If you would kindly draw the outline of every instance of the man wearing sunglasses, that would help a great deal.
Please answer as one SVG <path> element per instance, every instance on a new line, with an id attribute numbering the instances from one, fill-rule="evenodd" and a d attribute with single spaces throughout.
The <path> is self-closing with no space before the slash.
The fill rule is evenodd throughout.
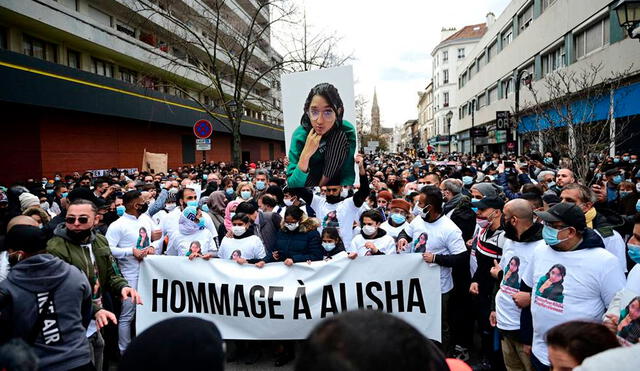
<path id="1" fill-rule="evenodd" d="M 121 274 L 114 258 L 111 253 L 107 239 L 103 235 L 95 233 L 97 208 L 92 202 L 84 199 L 77 199 L 68 207 L 65 218 L 65 223 L 58 226 L 54 232 L 54 237 L 47 242 L 47 252 L 75 266 L 86 275 L 92 288 L 93 310 L 93 316 L 96 320 L 91 322 L 87 331 L 87 336 L 91 347 L 93 362 L 97 370 L 102 370 L 102 355 L 104 347 L 104 341 L 99 330 L 110 322 L 116 324 L 117 320 L 114 314 L 102 308 L 101 293 L 105 290 L 110 291 L 115 298 L 120 297 L 124 300 L 130 298 L 133 302 L 141 304 L 141 300 L 136 290 L 130 287 L 128 283 Z"/>

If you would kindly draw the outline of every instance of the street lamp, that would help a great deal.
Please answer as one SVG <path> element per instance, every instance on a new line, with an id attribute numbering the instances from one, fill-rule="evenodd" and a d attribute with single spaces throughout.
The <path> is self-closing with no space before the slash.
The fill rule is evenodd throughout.
<path id="1" fill-rule="evenodd" d="M 451 154 L 451 122 L 453 115 L 453 113 L 450 109 L 446 115 L 445 117 L 447 121 L 448 129 L 448 138 L 449 142 L 448 144 L 449 150 L 449 154 Z"/>
<path id="2" fill-rule="evenodd" d="M 619 0 L 614 8 L 616 12 L 618 17 L 619 25 L 623 28 L 625 28 L 630 38 L 635 38 L 640 39 L 640 31 L 634 35 L 634 30 L 640 26 L 640 0 Z"/>

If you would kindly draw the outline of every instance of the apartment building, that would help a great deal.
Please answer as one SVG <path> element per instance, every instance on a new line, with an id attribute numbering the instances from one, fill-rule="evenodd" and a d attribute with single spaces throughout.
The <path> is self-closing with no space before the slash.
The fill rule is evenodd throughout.
<path id="1" fill-rule="evenodd" d="M 188 23 L 190 14 L 214 11 L 206 1 L 118 0 L 5 0 L 0 3 L 0 104 L 4 113 L 5 133 L 9 135 L 0 153 L 10 163 L 0 181 L 9 181 L 7 173 L 18 178 L 51 176 L 55 173 L 95 169 L 140 167 L 143 151 L 167 153 L 170 167 L 203 160 L 227 161 L 231 159 L 231 134 L 223 124 L 227 119 L 220 107 L 233 91 L 233 81 L 224 80 L 222 93 L 212 88 L 207 74 L 200 72 L 211 63 L 206 50 L 189 49 L 186 37 L 157 13 L 165 11 Z M 252 161 L 273 159 L 284 155 L 284 133 L 280 108 L 280 85 L 278 76 L 268 74 L 257 81 L 247 102 L 267 102 L 272 104 L 246 103 L 241 127 L 243 160 Z M 228 0 L 220 10 L 225 15 L 222 30 L 231 36 L 235 25 L 247 25 L 254 16 L 261 25 L 268 27 L 270 14 L 265 7 L 260 12 L 258 0 Z M 263 72 L 283 58 L 271 48 L 269 29 L 259 41 L 248 69 Z M 196 150 L 192 126 L 199 119 L 208 119 L 213 123 L 212 149 L 204 153 Z M 193 23 L 202 39 L 212 40 L 209 28 Z M 217 62 L 224 66 L 232 62 L 225 53 L 218 53 Z M 216 112 L 213 120 L 192 97 Z"/>
<path id="2" fill-rule="evenodd" d="M 419 99 L 417 104 L 418 112 L 418 124 L 420 139 L 420 148 L 427 148 L 428 142 L 435 130 L 433 123 L 434 123 L 433 116 L 433 80 L 431 80 L 423 91 L 419 91 L 418 94 Z"/>
<path id="3" fill-rule="evenodd" d="M 474 138 L 475 151 L 487 151 L 498 152 L 533 149 L 544 150 L 544 138 L 536 133 L 545 125 L 539 116 L 526 109 L 534 100 L 529 84 L 538 95 L 538 101 L 544 104 L 549 95 L 545 91 L 545 82 L 548 76 L 561 71 L 578 74 L 588 70 L 593 66 L 603 66 L 600 75 L 604 78 L 629 69 L 640 60 L 640 46 L 637 40 L 628 38 L 625 31 L 619 26 L 614 7 L 616 1 L 604 0 L 513 0 L 487 31 L 478 43 L 473 53 L 468 55 L 460 69 L 457 77 L 459 106 L 456 115 L 458 124 L 451 128 L 459 138 L 464 138 L 461 149 L 466 152 L 471 151 L 470 128 L 477 127 L 486 129 L 487 136 Z M 636 115 L 640 114 L 640 85 L 632 75 L 624 86 L 612 92 L 614 99 L 625 99 L 616 101 L 615 118 L 631 118 L 630 130 L 638 131 L 639 122 Z M 520 80 L 519 106 L 521 113 L 517 131 L 512 127 L 510 131 L 496 129 L 496 111 L 508 111 L 514 114 L 516 105 L 516 80 L 519 76 Z M 589 120 L 606 121 L 610 112 L 608 99 L 594 109 L 598 112 Z M 628 142 L 618 149 L 624 150 L 640 150 L 638 140 Z M 624 98 L 620 94 L 620 89 L 624 89 Z"/>

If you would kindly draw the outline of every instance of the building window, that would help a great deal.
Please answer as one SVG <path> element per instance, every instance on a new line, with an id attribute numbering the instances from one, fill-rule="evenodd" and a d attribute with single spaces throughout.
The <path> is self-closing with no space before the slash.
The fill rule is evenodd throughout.
<path id="1" fill-rule="evenodd" d="M 91 6 L 89 6 L 88 9 L 88 13 L 90 17 L 100 24 L 101 24 L 108 27 L 112 27 L 112 17 L 108 14 L 98 9 Z"/>
<path id="2" fill-rule="evenodd" d="M 120 79 L 126 82 L 133 84 L 135 84 L 137 80 L 137 74 L 135 71 L 120 67 L 119 69 L 120 75 Z"/>
<path id="3" fill-rule="evenodd" d="M 0 26 L 0 49 L 7 49 L 7 29 L 4 27 Z"/>
<path id="4" fill-rule="evenodd" d="M 487 62 L 489 63 L 494 58 L 497 53 L 497 42 L 495 42 L 487 48 Z"/>
<path id="5" fill-rule="evenodd" d="M 475 63 L 472 63 L 469 68 L 469 82 L 472 79 L 473 75 L 475 72 L 476 67 Z"/>
<path id="6" fill-rule="evenodd" d="M 123 22 L 118 20 L 116 23 L 116 28 L 117 30 L 130 36 L 135 38 L 135 34 L 136 34 L 135 28 L 128 25 Z"/>
<path id="7" fill-rule="evenodd" d="M 460 59 L 464 59 L 465 57 L 465 48 L 458 48 L 457 51 L 457 58 Z"/>
<path id="8" fill-rule="evenodd" d="M 448 84 L 449 82 L 449 71 L 447 70 L 443 70 L 443 84 Z"/>
<path id="9" fill-rule="evenodd" d="M 556 0 L 542 0 L 541 5 L 542 12 L 544 12 L 549 6 L 553 4 Z"/>
<path id="10" fill-rule="evenodd" d="M 513 92 L 514 87 L 512 83 L 513 78 L 509 78 L 507 79 L 502 81 L 502 86 L 501 88 L 503 93 L 503 97 L 506 99 L 508 95 L 508 94 Z"/>
<path id="11" fill-rule="evenodd" d="M 23 53 L 30 56 L 47 61 L 57 63 L 57 45 L 43 41 L 43 40 L 24 34 L 23 37 Z"/>
<path id="12" fill-rule="evenodd" d="M 508 29 L 502 33 L 501 37 L 502 39 L 502 47 L 503 49 L 512 42 L 513 36 L 512 29 L 510 28 Z"/>
<path id="13" fill-rule="evenodd" d="M 533 17 L 533 4 L 529 4 L 525 9 L 519 16 L 518 14 L 518 25 L 520 32 L 522 32 L 529 27 L 532 21 Z"/>
<path id="14" fill-rule="evenodd" d="M 443 107 L 448 107 L 449 105 L 449 94 L 448 92 L 444 92 L 443 95 Z"/>
<path id="15" fill-rule="evenodd" d="M 489 89 L 488 96 L 488 105 L 489 105 L 498 100 L 497 97 L 498 87 L 496 86 L 492 87 L 494 88 Z"/>
<path id="16" fill-rule="evenodd" d="M 477 71 L 479 72 L 481 68 L 485 65 L 486 65 L 486 57 L 484 53 L 478 57 L 477 67 Z"/>
<path id="17" fill-rule="evenodd" d="M 487 105 L 487 98 L 485 93 L 478 95 L 478 108 L 479 108 L 483 107 Z"/>
<path id="18" fill-rule="evenodd" d="M 442 57 L 443 61 L 443 63 L 447 63 L 448 61 L 448 51 L 443 51 Z"/>
<path id="19" fill-rule="evenodd" d="M 561 46 L 544 55 L 541 57 L 542 71 L 543 76 L 548 74 L 561 68 L 566 66 L 566 57 L 565 48 L 562 44 Z"/>
<path id="20" fill-rule="evenodd" d="M 63 5 L 76 11 L 78 10 L 77 4 L 77 0 L 55 0 L 59 3 Z"/>
<path id="21" fill-rule="evenodd" d="M 574 35 L 576 59 L 579 59 L 584 57 L 595 51 L 600 49 L 609 43 L 609 18 L 607 17 L 596 22 L 585 30 L 582 31 Z"/>
<path id="22" fill-rule="evenodd" d="M 81 69 L 81 62 L 80 53 L 76 51 L 71 50 L 67 50 L 67 65 L 72 68 Z"/>
<path id="23" fill-rule="evenodd" d="M 92 58 L 93 70 L 93 72 L 99 75 L 107 77 L 113 77 L 113 71 L 114 69 L 113 64 L 96 58 Z"/>

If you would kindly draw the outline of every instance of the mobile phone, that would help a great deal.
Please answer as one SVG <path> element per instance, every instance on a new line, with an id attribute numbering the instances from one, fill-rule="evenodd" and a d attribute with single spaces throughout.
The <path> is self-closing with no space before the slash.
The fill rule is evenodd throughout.
<path id="1" fill-rule="evenodd" d="M 514 162 L 512 161 L 504 161 L 504 167 L 507 168 L 514 168 Z"/>

